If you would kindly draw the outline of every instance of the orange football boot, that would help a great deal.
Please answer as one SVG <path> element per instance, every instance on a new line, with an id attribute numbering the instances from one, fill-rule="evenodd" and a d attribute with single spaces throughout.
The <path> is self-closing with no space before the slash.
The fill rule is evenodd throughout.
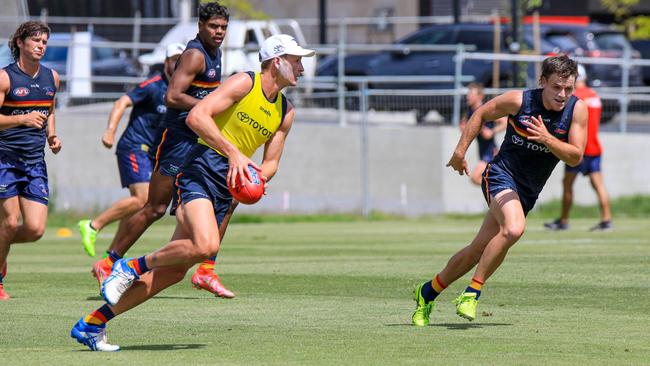
<path id="1" fill-rule="evenodd" d="M 111 266 L 106 258 L 94 262 L 91 272 L 98 282 L 99 287 L 101 293 L 101 288 L 104 281 L 112 272 L 112 264 Z"/>
<path id="2" fill-rule="evenodd" d="M 221 282 L 219 277 L 215 274 L 211 272 L 208 272 L 199 267 L 194 273 L 191 280 L 193 286 L 197 289 L 203 289 L 208 291 L 214 294 L 215 296 L 229 299 L 235 297 L 234 293 L 226 288 Z"/>

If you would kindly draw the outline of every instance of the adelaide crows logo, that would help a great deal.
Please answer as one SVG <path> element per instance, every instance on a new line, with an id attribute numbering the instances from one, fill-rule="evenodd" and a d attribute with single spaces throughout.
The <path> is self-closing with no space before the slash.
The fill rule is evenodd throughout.
<path id="1" fill-rule="evenodd" d="M 524 140 L 520 137 L 517 135 L 512 135 L 512 142 L 517 145 L 521 145 L 520 146 L 524 144 Z"/>

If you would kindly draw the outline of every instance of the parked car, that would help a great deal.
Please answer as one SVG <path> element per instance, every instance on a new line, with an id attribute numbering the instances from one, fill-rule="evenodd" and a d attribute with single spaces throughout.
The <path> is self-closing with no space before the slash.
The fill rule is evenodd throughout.
<path id="1" fill-rule="evenodd" d="M 378 53 L 360 54 L 351 54 L 345 58 L 345 74 L 355 76 L 382 76 L 417 75 L 425 76 L 434 75 L 454 75 L 455 67 L 454 57 L 457 51 L 411 51 L 407 48 L 403 51 L 383 51 Z M 492 24 L 483 24 L 461 23 L 459 24 L 443 24 L 430 26 L 417 31 L 396 42 L 397 45 L 454 45 L 460 43 L 475 47 L 475 52 L 492 52 L 494 40 Z M 468 60 L 463 63 L 462 73 L 487 86 L 492 85 L 492 61 L 484 60 Z M 445 83 L 424 83 L 384 84 L 380 87 L 390 88 L 429 89 L 454 88 L 453 82 Z M 317 76 L 336 76 L 338 72 L 338 59 L 335 54 L 321 61 L 317 70 Z M 500 80 L 505 83 L 510 75 L 509 71 L 511 66 L 509 62 L 500 62 Z M 501 32 L 501 50 L 508 50 L 506 40 L 508 33 L 506 27 L 502 25 Z"/>
<path id="2" fill-rule="evenodd" d="M 493 52 L 494 34 L 492 24 L 459 23 L 461 24 L 443 24 L 430 26 L 411 33 L 395 43 L 406 47 L 401 51 L 392 50 L 362 54 L 351 54 L 345 57 L 345 74 L 351 76 L 429 76 L 440 75 L 455 76 L 455 51 L 410 51 L 409 45 L 454 45 L 460 43 L 470 46 L 477 52 Z M 369 108 L 395 110 L 415 110 L 418 121 L 422 121 L 430 110 L 436 110 L 446 121 L 450 120 L 452 115 L 453 97 L 449 95 L 432 97 L 428 96 L 372 96 L 369 101 Z M 467 60 L 463 63 L 462 74 L 473 78 L 473 82 L 479 82 L 487 86 L 493 85 L 493 62 L 489 60 Z M 370 83 L 369 88 L 394 89 L 454 89 L 455 83 L 451 82 L 385 83 Z M 317 70 L 317 76 L 338 76 L 338 57 L 334 55 L 320 61 Z M 508 85 L 512 66 L 510 62 L 500 62 L 500 86 Z M 508 50 L 508 32 L 505 26 L 501 26 L 501 50 Z M 348 102 L 348 109 L 358 109 L 358 104 L 353 100 Z M 354 89 L 357 85 L 350 83 L 347 89 Z M 329 103 L 324 99 L 321 103 Z"/>
<path id="3" fill-rule="evenodd" d="M 295 37 L 298 43 L 302 45 L 306 44 L 305 39 L 299 24 L 295 21 L 289 21 L 287 25 L 289 32 L 282 31 L 279 25 L 273 21 L 249 20 L 230 20 L 226 37 L 222 46 L 223 53 L 222 60 L 222 76 L 229 76 L 238 72 L 253 70 L 260 71 L 260 65 L 258 54 L 261 43 L 268 37 L 276 34 L 287 33 Z M 167 32 L 153 52 L 141 55 L 138 60 L 143 67 L 144 73 L 149 73 L 150 69 L 160 67 L 164 60 L 165 50 L 168 44 L 177 42 L 185 44 L 196 37 L 197 31 L 197 23 L 180 23 Z M 303 74 L 306 78 L 313 78 L 316 67 L 316 58 L 303 58 L 302 63 L 305 70 Z"/>
<path id="4" fill-rule="evenodd" d="M 640 58 L 640 53 L 633 48 L 623 32 L 611 27 L 595 23 L 586 25 L 550 24 L 545 24 L 540 27 L 540 31 L 542 38 L 555 47 L 554 52 L 562 52 L 570 55 L 599 58 L 622 58 L 625 46 L 632 49 L 631 58 Z M 610 65 L 584 64 L 591 85 L 595 87 L 617 87 L 621 85 L 622 68 Z M 629 74 L 629 86 L 639 86 L 643 85 L 642 71 L 640 67 L 631 67 Z"/>
<path id="5" fill-rule="evenodd" d="M 90 54 L 91 62 L 91 74 L 94 76 L 137 76 L 139 75 L 135 62 L 127 57 L 123 52 L 121 53 L 111 48 L 105 47 L 93 47 Z M 49 44 L 41 62 L 46 66 L 55 70 L 61 75 L 67 75 L 67 60 L 69 52 L 69 45 L 71 38 L 71 33 L 52 33 L 49 39 Z M 125 85 L 120 84 L 95 83 L 91 86 L 94 92 L 118 91 L 126 91 Z M 3 44 L 0 48 L 0 67 L 4 67 L 13 61 L 10 50 L 7 44 Z M 103 42 L 109 41 L 103 37 L 94 35 L 89 35 L 92 41 Z"/>

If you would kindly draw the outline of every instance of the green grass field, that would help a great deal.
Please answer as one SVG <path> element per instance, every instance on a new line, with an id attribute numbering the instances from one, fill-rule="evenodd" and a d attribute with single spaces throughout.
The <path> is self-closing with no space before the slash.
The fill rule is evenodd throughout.
<path id="1" fill-rule="evenodd" d="M 226 285 L 238 294 L 234 300 L 217 299 L 190 287 L 188 275 L 184 281 L 137 308 L 112 320 L 108 327 L 109 340 L 123 348 L 119 353 L 93 353 L 69 337 L 70 328 L 78 318 L 101 305 L 96 283 L 89 273 L 92 260 L 84 255 L 77 235 L 71 238 L 57 238 L 53 227 L 39 243 L 13 246 L 9 261 L 9 274 L 5 284 L 13 299 L 0 303 L 0 365 L 137 365 L 186 365 L 199 364 L 288 365 L 318 364 L 327 365 L 425 364 L 444 365 L 629 365 L 650 364 L 649 320 L 649 295 L 650 226 L 647 219 L 615 220 L 616 230 L 610 233 L 587 233 L 595 219 L 573 220 L 570 232 L 554 233 L 541 230 L 541 219 L 532 219 L 522 240 L 512 249 L 503 266 L 485 285 L 476 322 L 470 323 L 456 316 L 451 301 L 468 283 L 469 275 L 450 286 L 440 297 L 428 328 L 415 328 L 409 324 L 414 305 L 410 294 L 415 283 L 432 277 L 456 250 L 468 243 L 481 221 L 476 218 L 436 218 L 420 220 L 233 224 L 221 251 L 217 269 Z M 153 250 L 168 239 L 172 229 L 169 223 L 155 225 L 129 254 L 137 255 Z M 98 251 L 106 247 L 112 236 L 112 227 L 100 236 Z"/>

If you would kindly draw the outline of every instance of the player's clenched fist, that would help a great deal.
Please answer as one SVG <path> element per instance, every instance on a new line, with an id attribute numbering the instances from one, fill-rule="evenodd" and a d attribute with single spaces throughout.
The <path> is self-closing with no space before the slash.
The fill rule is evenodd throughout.
<path id="1" fill-rule="evenodd" d="M 43 128 L 44 124 L 48 117 L 41 113 L 36 111 L 29 112 L 31 113 L 23 115 L 21 121 L 23 126 L 39 129 Z"/>

